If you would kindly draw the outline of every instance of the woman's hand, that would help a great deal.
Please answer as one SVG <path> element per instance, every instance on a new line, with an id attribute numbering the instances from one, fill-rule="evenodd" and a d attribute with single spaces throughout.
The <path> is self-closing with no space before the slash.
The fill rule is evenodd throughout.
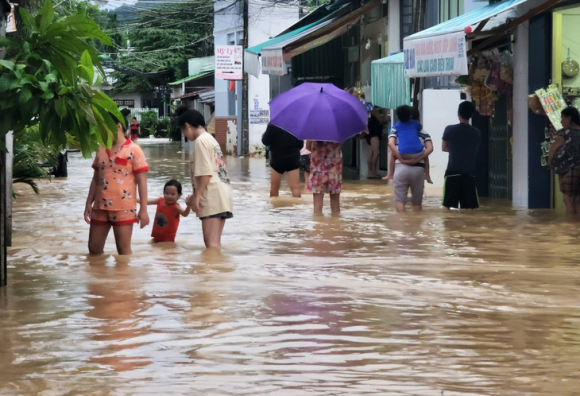
<path id="1" fill-rule="evenodd" d="M 191 196 L 190 203 L 191 210 L 197 214 L 199 213 L 201 209 L 200 202 L 201 198 L 199 195 L 195 194 L 196 195 Z"/>
<path id="2" fill-rule="evenodd" d="M 140 228 L 142 229 L 148 225 L 149 225 L 150 221 L 146 206 L 141 206 L 140 210 L 138 214 L 138 218 L 140 223 Z"/>
<path id="3" fill-rule="evenodd" d="M 92 223 L 90 222 L 92 215 L 92 206 L 89 204 L 87 204 L 85 208 L 84 217 L 85 220 L 87 224 L 88 224 Z"/>

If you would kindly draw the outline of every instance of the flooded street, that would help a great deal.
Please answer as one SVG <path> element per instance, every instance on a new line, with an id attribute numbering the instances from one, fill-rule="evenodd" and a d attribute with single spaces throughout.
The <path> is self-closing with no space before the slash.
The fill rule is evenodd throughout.
<path id="1" fill-rule="evenodd" d="M 204 252 L 200 221 L 191 216 L 181 220 L 176 243 L 150 244 L 151 227 L 134 229 L 132 257 L 117 257 L 112 232 L 102 257 L 87 257 L 88 227 L 83 219 L 84 204 L 92 175 L 91 160 L 72 153 L 69 164 L 69 178 L 42 182 L 40 197 L 23 187 L 14 209 L 14 243 L 9 252 L 8 288 L 0 289 L 0 395 L 306 395 L 577 395 L 580 391 L 580 288 L 579 247 L 580 227 L 549 211 L 515 211 L 508 205 L 484 200 L 482 211 L 442 214 L 437 197 L 428 197 L 424 213 L 395 214 L 393 188 L 377 181 L 351 181 L 343 186 L 341 217 L 313 218 L 311 195 L 294 201 L 283 183 L 284 197 L 269 200 L 269 171 L 263 159 L 227 159 L 234 190 L 234 218 L 225 224 L 222 256 Z M 161 196 L 165 181 L 177 177 L 184 185 L 184 197 L 191 193 L 188 158 L 173 144 L 143 142 L 149 165 L 149 198 Z M 155 206 L 148 207 L 153 220 Z"/>

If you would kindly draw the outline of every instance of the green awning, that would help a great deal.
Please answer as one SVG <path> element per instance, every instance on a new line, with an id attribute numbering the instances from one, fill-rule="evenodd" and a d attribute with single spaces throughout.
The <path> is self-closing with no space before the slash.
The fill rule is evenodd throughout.
<path id="1" fill-rule="evenodd" d="M 168 84 L 169 85 L 171 86 L 178 85 L 192 81 L 198 79 L 208 76 L 214 73 L 213 71 L 208 71 L 210 72 L 204 72 L 193 76 L 189 76 L 184 78 Z"/>
<path id="2" fill-rule="evenodd" d="M 402 105 L 408 105 L 410 102 L 410 86 L 409 79 L 404 76 L 404 53 L 401 52 L 382 59 L 376 60 L 371 63 L 371 100 L 374 105 L 385 108 L 394 109 Z"/>
<path id="3" fill-rule="evenodd" d="M 320 20 L 295 30 L 271 39 L 255 46 L 247 48 L 248 49 L 244 50 L 258 55 L 262 53 L 262 48 L 270 46 L 286 40 L 293 37 L 310 28 L 317 25 L 329 17 L 327 16 Z"/>
<path id="4" fill-rule="evenodd" d="M 348 3 L 335 10 L 327 15 L 320 19 L 314 22 L 304 26 L 281 35 L 276 37 L 257 45 L 250 47 L 244 50 L 255 54 L 260 55 L 263 48 L 271 46 L 287 40 L 298 35 L 303 32 L 325 21 L 340 15 L 344 14 L 349 5 Z"/>

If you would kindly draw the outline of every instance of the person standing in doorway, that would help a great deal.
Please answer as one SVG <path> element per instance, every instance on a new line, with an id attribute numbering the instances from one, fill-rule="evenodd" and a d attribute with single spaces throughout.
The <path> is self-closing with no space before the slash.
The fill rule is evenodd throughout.
<path id="1" fill-rule="evenodd" d="M 223 230 L 227 219 L 233 218 L 233 195 L 229 177 L 220 145 L 211 134 L 206 131 L 203 115 L 198 111 L 182 106 L 176 112 L 178 119 L 178 125 L 183 135 L 190 141 L 195 141 L 194 153 L 192 161 L 192 181 L 194 194 L 186 199 L 186 203 L 196 214 L 202 222 L 202 228 L 204 241 L 206 248 L 220 248 Z"/>
<path id="2" fill-rule="evenodd" d="M 475 112 L 475 108 L 472 102 L 465 101 L 459 104 L 458 113 L 459 124 L 447 126 L 443 135 L 442 150 L 449 153 L 448 165 L 445 175 L 443 206 L 446 211 L 452 208 L 471 209 L 475 209 L 479 207 L 479 201 L 477 192 L 475 176 L 477 152 L 481 139 L 481 134 L 479 130 L 470 125 L 470 121 Z"/>
<path id="3" fill-rule="evenodd" d="M 383 135 L 383 127 L 388 122 L 388 118 L 384 117 L 383 116 L 380 108 L 375 106 L 372 111 L 368 123 L 368 133 L 365 134 L 366 141 L 370 146 L 370 151 L 368 161 L 368 179 L 381 179 L 377 172 L 377 164 L 380 153 L 380 145 Z"/>
<path id="4" fill-rule="evenodd" d="M 133 117 L 130 124 L 130 136 L 132 141 L 136 143 L 140 134 L 140 125 L 137 120 L 136 117 Z"/>
<path id="5" fill-rule="evenodd" d="M 272 124 L 268 124 L 267 128 L 262 137 L 262 143 L 269 148 L 270 153 L 271 181 L 270 197 L 278 197 L 282 179 L 286 172 L 289 186 L 292 192 L 293 197 L 301 198 L 300 175 L 300 152 L 304 145 L 303 141 L 297 138 L 291 134 Z"/>

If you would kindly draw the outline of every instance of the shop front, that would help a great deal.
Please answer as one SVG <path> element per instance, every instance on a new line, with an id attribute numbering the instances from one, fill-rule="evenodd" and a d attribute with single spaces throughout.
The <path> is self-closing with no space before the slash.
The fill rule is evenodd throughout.
<path id="1" fill-rule="evenodd" d="M 354 9 L 351 1 L 318 20 L 282 35 L 260 45 L 246 50 L 246 64 L 253 65 L 253 70 L 247 72 L 266 74 L 270 76 L 270 97 L 272 98 L 304 82 L 331 83 L 342 89 L 350 89 L 364 101 L 370 101 L 371 62 L 381 57 L 384 43 L 382 37 L 387 37 L 384 15 L 384 5 L 378 0 L 371 0 Z M 359 177 L 366 169 L 366 142 L 355 138 L 343 143 L 343 153 L 344 171 L 346 177 Z"/>
<path id="2" fill-rule="evenodd" d="M 461 100 L 468 98 L 474 102 L 478 112 L 472 122 L 482 133 L 482 140 L 477 160 L 478 166 L 477 182 L 480 196 L 509 201 L 518 207 L 549 207 L 550 203 L 538 198 L 535 189 L 540 188 L 550 192 L 551 182 L 538 184 L 531 173 L 541 167 L 540 159 L 542 141 L 532 144 L 536 137 L 527 127 L 539 121 L 544 128 L 545 120 L 530 120 L 527 106 L 530 82 L 534 73 L 534 53 L 529 20 L 548 11 L 560 1 L 509 0 L 491 4 L 408 37 L 404 39 L 405 67 L 406 76 L 411 78 L 456 76 L 457 93 L 450 96 Z M 449 90 L 438 93 L 423 91 L 421 100 L 424 113 L 429 114 L 431 108 L 440 102 L 439 96 L 449 96 Z M 456 103 L 449 104 L 448 109 L 439 112 L 440 122 L 444 111 L 449 124 L 457 123 Z M 433 136 L 438 148 L 441 137 L 436 131 Z M 538 165 L 530 163 L 532 156 L 536 159 Z M 425 128 L 430 129 L 428 121 L 424 120 Z M 436 129 L 440 129 L 444 126 L 439 122 Z M 546 173 L 547 168 L 538 173 Z"/>

